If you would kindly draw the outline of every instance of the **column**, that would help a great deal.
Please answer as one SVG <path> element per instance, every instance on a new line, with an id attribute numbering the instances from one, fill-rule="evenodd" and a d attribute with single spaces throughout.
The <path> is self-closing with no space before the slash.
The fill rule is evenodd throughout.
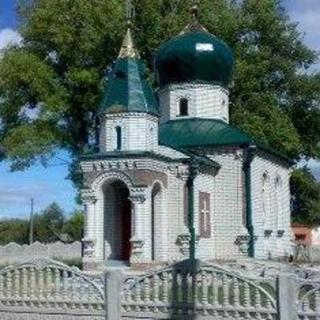
<path id="1" fill-rule="evenodd" d="M 146 236 L 145 232 L 146 230 L 145 226 L 146 212 L 148 212 L 147 203 L 148 205 L 145 188 L 130 189 L 130 200 L 132 204 L 132 228 L 131 249 L 131 254 L 130 263 L 139 263 L 148 262 L 150 259 L 147 258 L 146 246 L 145 245 L 146 240 Z M 151 215 L 150 218 L 151 221 Z"/>
<path id="2" fill-rule="evenodd" d="M 84 232 L 82 241 L 83 247 L 83 260 L 90 261 L 94 259 L 96 254 L 96 240 L 94 236 L 95 234 L 95 207 L 96 199 L 93 194 L 93 190 L 83 190 L 81 197 L 83 203 L 84 211 Z"/>

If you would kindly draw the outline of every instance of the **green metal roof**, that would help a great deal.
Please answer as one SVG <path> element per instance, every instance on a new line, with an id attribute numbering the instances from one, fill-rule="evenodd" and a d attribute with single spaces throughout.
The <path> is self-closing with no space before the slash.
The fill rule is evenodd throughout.
<path id="1" fill-rule="evenodd" d="M 182 119 L 172 120 L 160 125 L 159 132 L 159 143 L 166 146 L 174 148 L 174 149 L 183 151 L 191 148 L 229 146 L 238 145 L 236 146 L 255 144 L 259 149 L 275 156 L 281 159 L 290 165 L 292 165 L 293 161 L 281 153 L 262 143 L 256 140 L 252 137 L 239 129 L 220 120 L 214 119 L 190 118 Z"/>
<path id="2" fill-rule="evenodd" d="M 156 56 L 155 63 L 155 67 L 160 88 L 169 84 L 187 82 L 218 83 L 224 86 L 228 85 L 231 79 L 233 69 L 234 61 L 233 55 L 231 49 L 223 42 L 207 31 L 202 31 L 186 30 L 186 31 L 163 44 L 160 48 Z"/>
<path id="3" fill-rule="evenodd" d="M 193 118 L 188 118 L 186 119 L 180 119 L 167 122 L 161 125 L 159 131 L 159 139 L 161 144 L 175 148 L 180 149 L 193 147 L 206 146 L 245 144 L 253 142 L 253 139 L 248 135 L 236 128 L 229 125 L 221 120 Z"/>
<path id="4" fill-rule="evenodd" d="M 99 108 L 99 113 L 109 113 L 132 112 L 147 112 L 155 115 L 159 115 L 158 104 L 153 91 L 147 80 L 147 76 L 144 63 L 138 58 L 129 58 L 119 58 L 116 62 L 114 68 L 104 91 Z"/>

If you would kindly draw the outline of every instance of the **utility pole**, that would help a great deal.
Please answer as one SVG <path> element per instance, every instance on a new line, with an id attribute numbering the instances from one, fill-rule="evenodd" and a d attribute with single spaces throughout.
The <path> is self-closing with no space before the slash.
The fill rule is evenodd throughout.
<path id="1" fill-rule="evenodd" d="M 33 230 L 34 226 L 33 224 L 34 208 L 34 200 L 35 199 L 31 198 L 31 203 L 30 220 L 29 237 L 29 244 L 31 245 L 33 242 Z"/>

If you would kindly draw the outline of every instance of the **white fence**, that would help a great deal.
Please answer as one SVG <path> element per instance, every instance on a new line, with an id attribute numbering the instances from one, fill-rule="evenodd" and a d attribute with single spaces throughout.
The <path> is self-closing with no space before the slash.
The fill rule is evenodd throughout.
<path id="1" fill-rule="evenodd" d="M 13 242 L 3 246 L 0 246 L 0 264 L 4 265 L 7 264 L 17 263 L 25 261 L 31 257 L 40 258 L 56 258 L 69 260 L 70 259 L 81 259 L 82 253 L 82 247 L 81 242 L 76 241 L 78 242 L 68 243 L 57 242 L 45 244 L 44 243 L 36 242 L 30 245 L 20 245 Z"/>
<path id="2" fill-rule="evenodd" d="M 92 319 L 96 320 L 161 319 L 182 319 L 193 320 L 197 319 L 232 320 L 320 320 L 320 275 L 313 273 L 309 279 L 300 279 L 293 273 L 281 273 L 270 278 L 266 277 L 244 276 L 236 271 L 231 271 L 219 266 L 198 261 L 192 263 L 187 260 L 163 269 L 154 271 L 140 276 L 128 276 L 117 270 L 92 276 L 51 260 L 35 260 L 35 261 L 21 264 L 3 269 L 0 273 L 0 319 L 8 320 L 29 319 L 63 320 Z"/>

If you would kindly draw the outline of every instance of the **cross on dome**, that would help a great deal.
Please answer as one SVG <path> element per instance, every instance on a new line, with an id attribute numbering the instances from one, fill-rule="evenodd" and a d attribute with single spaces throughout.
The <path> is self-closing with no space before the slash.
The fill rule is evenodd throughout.
<path id="1" fill-rule="evenodd" d="M 135 45 L 134 40 L 132 34 L 133 25 L 132 20 L 134 19 L 135 15 L 135 9 L 131 1 L 132 0 L 127 0 L 127 31 L 124 39 L 119 53 L 118 58 L 140 58 L 140 55 Z"/>

